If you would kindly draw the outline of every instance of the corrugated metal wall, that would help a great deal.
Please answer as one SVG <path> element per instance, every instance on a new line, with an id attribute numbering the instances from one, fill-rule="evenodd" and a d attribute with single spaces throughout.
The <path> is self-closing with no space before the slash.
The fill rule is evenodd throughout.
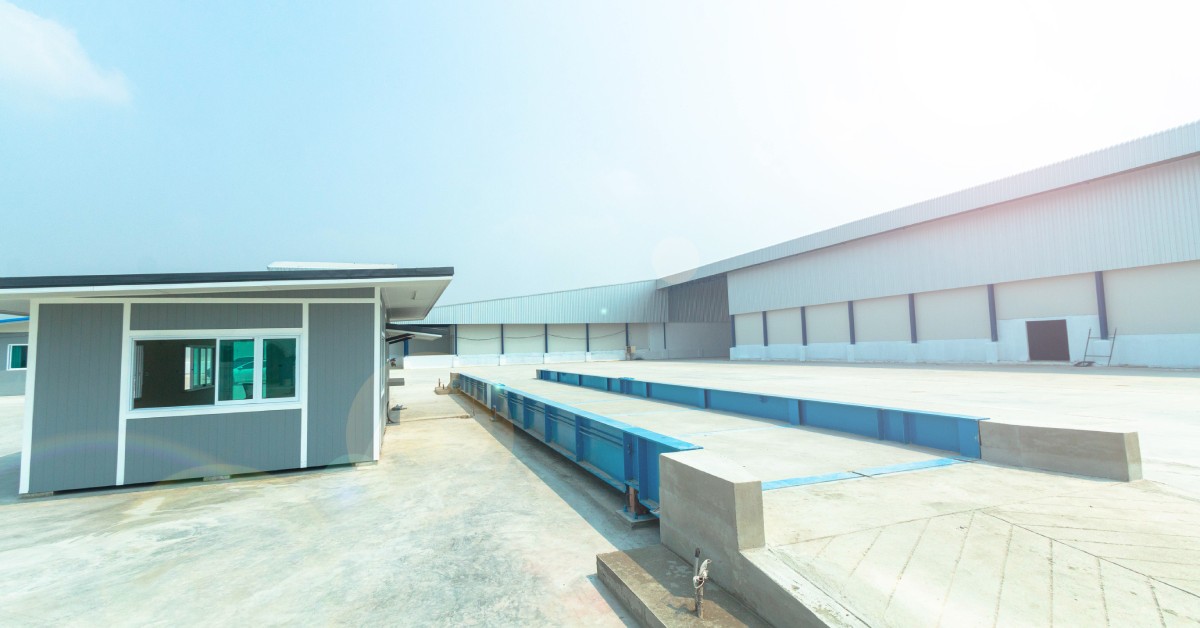
<path id="1" fill-rule="evenodd" d="M 728 286 L 731 312 L 741 313 L 1037 278 L 1200 259 L 1200 157 L 1193 157 L 927 223 L 729 273 Z"/>
<path id="2" fill-rule="evenodd" d="M 146 418 L 128 421 L 126 431 L 126 453 L 125 480 L 126 484 L 248 473 L 267 470 L 300 468 L 301 417 L 298 409 L 193 416 Z"/>
<path id="3" fill-rule="evenodd" d="M 727 283 L 725 275 L 716 276 L 673 286 L 666 289 L 668 297 L 669 322 L 730 322 Z"/>
<path id="4" fill-rule="evenodd" d="M 716 262 L 661 279 L 659 285 L 663 287 L 765 263 L 905 227 L 924 221 L 929 221 L 1063 187 L 1200 153 L 1200 121 L 1162 132 L 934 199 L 849 223 L 844 225 Z"/>
<path id="5" fill-rule="evenodd" d="M 239 329 L 270 328 L 299 328 L 302 324 L 302 306 L 298 304 L 252 303 L 224 303 L 214 304 L 192 303 L 136 303 L 131 306 L 131 330 Z"/>
<path id="6" fill-rule="evenodd" d="M 37 316 L 36 372 L 29 472 L 29 491 L 33 493 L 114 485 L 116 481 L 123 306 L 119 304 L 58 305 L 45 304 L 40 306 Z"/>
<path id="7" fill-rule="evenodd" d="M 373 460 L 374 418 L 374 349 L 378 336 L 374 321 L 374 304 L 311 304 L 309 308 L 308 441 L 308 466 L 316 466 Z"/>
<path id="8" fill-rule="evenodd" d="M 614 323 L 665 322 L 668 314 L 667 293 L 656 289 L 656 280 L 637 282 L 462 304 L 435 307 L 421 324 L 500 324 L 591 323 L 610 322 Z"/>

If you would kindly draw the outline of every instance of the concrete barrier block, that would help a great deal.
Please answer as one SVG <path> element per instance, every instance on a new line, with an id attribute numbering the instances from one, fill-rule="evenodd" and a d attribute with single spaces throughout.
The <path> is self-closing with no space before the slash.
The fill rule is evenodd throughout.
<path id="1" fill-rule="evenodd" d="M 720 571 L 730 574 L 738 550 L 765 546 L 765 537 L 761 481 L 741 467 L 705 449 L 660 455 L 660 533 L 663 544 L 681 557 L 691 557 L 698 546 L 703 556 L 714 559 L 714 579 L 721 582 Z"/>
<path id="2" fill-rule="evenodd" d="M 996 421 L 988 421 L 979 423 L 982 459 L 988 462 L 1123 481 L 1142 479 L 1142 469 L 1139 440 L 1137 432 L 1118 432 L 1010 424 Z"/>
<path id="3" fill-rule="evenodd" d="M 766 547 L 761 481 L 743 468 L 710 451 L 695 450 L 660 455 L 660 537 L 663 545 L 685 560 L 692 560 L 694 549 L 700 547 L 702 557 L 713 561 L 710 571 L 711 578 L 769 622 L 779 626 L 850 626 L 862 628 L 864 624 L 817 587 L 776 559 Z"/>

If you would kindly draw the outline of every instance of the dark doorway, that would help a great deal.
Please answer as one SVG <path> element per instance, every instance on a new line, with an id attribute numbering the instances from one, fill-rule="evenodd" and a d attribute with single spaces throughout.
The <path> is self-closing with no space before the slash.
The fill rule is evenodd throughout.
<path id="1" fill-rule="evenodd" d="M 1059 320 L 1031 321 L 1026 322 L 1029 353 L 1029 360 L 1034 361 L 1070 361 L 1066 320 Z"/>

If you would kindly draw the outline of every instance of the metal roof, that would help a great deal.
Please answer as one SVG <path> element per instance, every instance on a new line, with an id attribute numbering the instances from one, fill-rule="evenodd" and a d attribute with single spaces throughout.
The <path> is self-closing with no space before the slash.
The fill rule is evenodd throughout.
<path id="1" fill-rule="evenodd" d="M 251 293 L 297 290 L 327 290 L 345 288 L 378 288 L 389 319 L 412 319 L 427 315 L 453 278 L 453 267 L 365 269 L 360 268 L 316 270 L 227 272 L 54 276 L 0 278 L 0 313 L 28 314 L 31 300 L 51 298 L 147 298 L 185 295 L 198 298 L 239 297 L 253 298 L 263 295 Z"/>
<path id="2" fill-rule="evenodd" d="M 1134 170 L 1200 153 L 1200 120 L 1171 129 L 964 190 L 866 218 L 664 277 L 658 280 L 659 287 L 665 287 L 765 263 L 942 218 Z"/>
<path id="3" fill-rule="evenodd" d="M 633 282 L 435 307 L 420 324 L 507 324 L 614 323 L 665 322 L 668 318 L 666 290 L 657 290 L 655 279 Z"/>
<path id="4" fill-rule="evenodd" d="M 268 283 L 327 280 L 444 277 L 454 276 L 453 267 L 434 267 L 430 268 L 299 270 L 281 271 L 260 271 L 93 275 L 37 276 L 0 278 L 0 291 L 23 290 L 45 288 L 76 288 L 220 283 Z"/>

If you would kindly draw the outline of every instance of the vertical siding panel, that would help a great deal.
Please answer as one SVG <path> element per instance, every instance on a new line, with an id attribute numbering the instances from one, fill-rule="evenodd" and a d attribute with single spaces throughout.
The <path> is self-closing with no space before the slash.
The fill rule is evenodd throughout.
<path id="1" fill-rule="evenodd" d="M 113 485 L 115 481 L 119 402 L 122 305 L 116 304 L 60 305 L 47 303 L 39 308 L 37 374 L 34 393 L 38 401 L 34 408 L 30 462 L 30 492 L 40 492 Z"/>
<path id="2" fill-rule="evenodd" d="M 371 384 L 374 373 L 374 344 L 377 340 L 373 304 L 311 304 L 309 314 L 309 412 L 308 465 L 315 466 L 372 460 L 374 431 L 374 388 Z"/>
<path id="3" fill-rule="evenodd" d="M 242 328 L 297 328 L 301 326 L 302 305 L 293 303 L 241 304 L 237 303 L 133 303 L 131 313 L 131 330 L 237 329 Z"/>
<path id="4" fill-rule="evenodd" d="M 300 456 L 294 444 L 300 440 L 300 410 L 272 410 L 198 416 L 150 418 L 130 420 L 127 426 L 126 482 L 130 484 L 296 468 L 300 466 Z"/>

